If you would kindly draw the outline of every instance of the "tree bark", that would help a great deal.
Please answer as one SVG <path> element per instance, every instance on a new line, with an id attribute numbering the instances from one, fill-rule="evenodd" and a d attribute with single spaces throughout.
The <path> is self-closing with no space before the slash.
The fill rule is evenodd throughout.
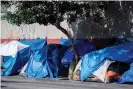
<path id="1" fill-rule="evenodd" d="M 70 64 L 69 69 L 69 79 L 72 80 L 73 80 L 73 76 L 76 65 L 78 63 L 79 59 L 79 57 L 75 49 L 74 45 L 74 41 L 70 34 L 67 32 L 67 30 L 62 27 L 61 26 L 59 22 L 56 22 L 54 25 L 67 36 L 70 41 L 72 46 L 72 50 L 74 54 L 75 61 Z"/>
<path id="2" fill-rule="evenodd" d="M 74 45 L 74 41 L 70 34 L 67 32 L 67 30 L 60 26 L 60 23 L 58 23 L 54 24 L 54 25 L 67 36 L 71 43 L 73 52 L 74 54 L 76 64 L 77 62 L 78 64 L 79 58 L 79 57 L 75 49 Z"/>

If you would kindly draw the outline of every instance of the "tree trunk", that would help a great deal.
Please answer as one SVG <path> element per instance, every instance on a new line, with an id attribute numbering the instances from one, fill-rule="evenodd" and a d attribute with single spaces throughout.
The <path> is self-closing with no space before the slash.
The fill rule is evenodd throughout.
<path id="1" fill-rule="evenodd" d="M 74 41 L 70 34 L 67 32 L 67 30 L 62 27 L 61 27 L 59 23 L 57 24 L 56 22 L 55 26 L 67 36 L 71 43 L 73 52 L 74 54 L 75 59 L 76 63 L 79 61 L 79 57 L 75 49 L 74 45 Z"/>
<path id="2" fill-rule="evenodd" d="M 73 52 L 74 54 L 75 61 L 70 64 L 69 71 L 69 79 L 72 80 L 73 78 L 73 74 L 76 66 L 79 60 L 79 57 L 75 49 L 74 44 L 74 40 L 71 36 L 67 31 L 67 30 L 60 26 L 60 23 L 57 24 L 56 22 L 55 26 L 67 36 L 71 43 Z"/>

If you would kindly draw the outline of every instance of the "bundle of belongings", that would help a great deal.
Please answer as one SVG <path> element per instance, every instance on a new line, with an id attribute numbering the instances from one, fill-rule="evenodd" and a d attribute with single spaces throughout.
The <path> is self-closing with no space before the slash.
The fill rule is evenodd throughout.
<path id="1" fill-rule="evenodd" d="M 83 81 L 101 81 L 107 83 L 115 82 L 120 83 L 133 83 L 133 44 L 131 41 L 130 43 L 122 44 L 117 46 L 109 47 L 95 51 L 94 51 L 83 56 L 81 60 L 79 62 L 76 67 L 73 75 L 73 79 L 77 80 L 78 79 L 82 80 Z"/>

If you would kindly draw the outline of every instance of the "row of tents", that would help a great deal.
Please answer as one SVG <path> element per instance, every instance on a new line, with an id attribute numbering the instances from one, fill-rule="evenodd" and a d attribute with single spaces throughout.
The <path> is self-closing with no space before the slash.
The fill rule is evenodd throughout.
<path id="1" fill-rule="evenodd" d="M 51 78 L 64 77 L 68 77 L 68 73 L 70 64 L 74 61 L 74 56 L 70 43 L 68 43 L 68 40 L 63 40 L 61 44 L 47 44 L 46 39 L 37 39 L 35 40 L 28 40 L 12 41 L 8 43 L 2 44 L 0 44 L 1 53 L 0 54 L 2 57 L 3 62 L 2 67 L 1 76 L 9 76 L 18 74 L 22 74 L 25 76 L 33 78 L 43 78 L 47 77 Z M 108 82 L 107 78 L 108 79 L 106 75 L 108 70 L 113 63 L 117 67 L 114 69 L 120 69 L 118 70 L 123 71 L 120 75 L 119 79 L 116 80 L 118 81 L 114 81 L 112 82 L 123 83 L 133 83 L 133 42 L 121 40 L 117 40 L 117 44 L 118 42 L 119 44 L 113 46 L 100 49 L 97 49 L 96 45 L 93 43 L 87 40 L 75 40 L 74 43 L 76 52 L 80 57 L 81 59 L 77 65 L 74 72 L 75 74 L 78 70 L 80 72 L 78 73 L 79 79 L 83 81 L 92 76 L 92 75 L 95 76 L 103 82 Z M 124 70 L 123 68 L 118 66 L 122 66 L 123 62 L 125 67 L 125 65 L 127 65 Z M 117 70 L 113 71 L 116 72 L 116 71 Z"/>

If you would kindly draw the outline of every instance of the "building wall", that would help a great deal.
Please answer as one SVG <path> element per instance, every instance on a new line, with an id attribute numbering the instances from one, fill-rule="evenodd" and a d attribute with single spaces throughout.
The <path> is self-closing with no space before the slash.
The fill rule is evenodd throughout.
<path id="1" fill-rule="evenodd" d="M 66 36 L 58 29 L 54 26 L 51 25 L 45 26 L 37 24 L 37 23 L 29 25 L 24 25 L 18 26 L 10 24 L 6 21 L 1 21 L 1 39 L 30 39 L 43 38 L 47 37 L 48 38 L 62 38 L 60 37 L 66 38 Z M 68 24 L 64 24 L 62 25 L 67 25 Z M 62 26 L 64 27 L 66 26 Z"/>
<path id="2" fill-rule="evenodd" d="M 50 25 L 46 26 L 40 25 L 36 23 L 31 25 L 24 25 L 18 26 L 10 24 L 6 21 L 1 21 L 1 43 L 6 42 L 8 42 L 12 40 L 25 39 L 33 39 L 42 38 L 46 38 L 46 36 L 48 40 L 46 41 L 49 43 L 60 43 L 60 39 L 63 38 L 67 38 L 61 31 L 54 26 Z M 63 22 L 61 25 L 67 29 L 68 29 L 66 22 Z"/>
<path id="3" fill-rule="evenodd" d="M 37 23 L 36 23 L 29 25 L 24 25 L 18 26 L 10 24 L 6 21 L 5 20 L 1 20 L 1 32 L 0 30 L 1 34 L 1 39 L 34 39 L 41 38 L 45 38 L 47 37 L 49 39 L 60 39 L 61 37 L 66 38 L 67 38 L 61 31 L 54 26 L 50 25 L 46 26 L 42 25 L 40 25 Z M 14 5 L 9 8 L 7 8 L 3 3 L 1 6 L 1 15 L 4 15 L 7 11 L 11 11 L 12 12 L 16 9 Z M 65 29 L 69 29 L 66 21 L 64 21 L 61 23 L 61 27 L 62 25 Z"/>

